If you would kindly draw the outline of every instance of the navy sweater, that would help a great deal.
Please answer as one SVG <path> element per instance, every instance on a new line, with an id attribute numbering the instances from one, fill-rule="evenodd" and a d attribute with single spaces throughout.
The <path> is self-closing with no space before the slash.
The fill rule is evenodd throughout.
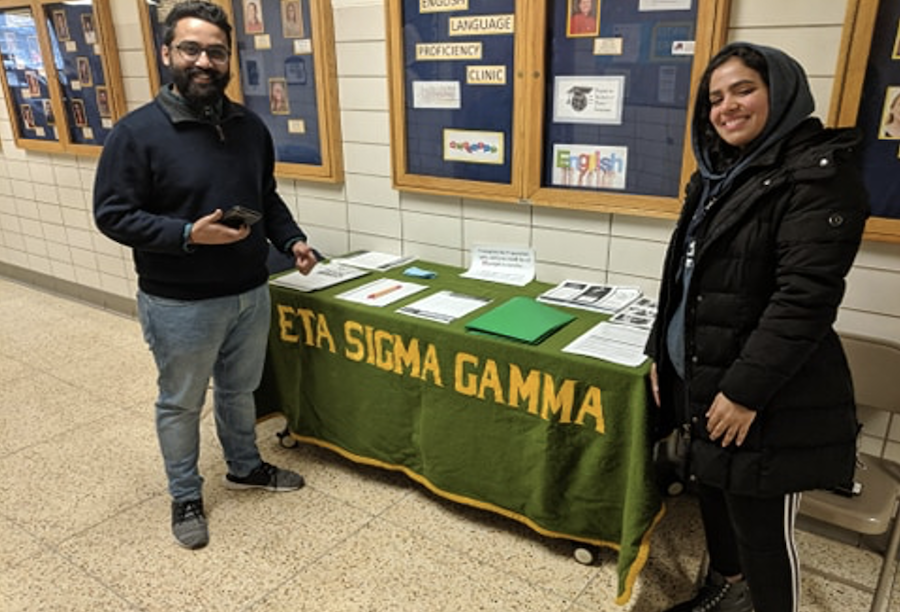
<path id="1" fill-rule="evenodd" d="M 250 110 L 225 99 L 218 118 L 201 119 L 169 91 L 163 90 L 153 102 L 136 110 L 119 121 L 106 140 L 97 171 L 94 190 L 94 210 L 96 225 L 107 237 L 132 248 L 140 289 L 151 295 L 186 300 L 203 299 L 241 293 L 267 281 L 268 240 L 284 252 L 294 240 L 306 238 L 276 191 L 272 137 L 261 119 Z M 237 204 L 263 212 L 263 219 L 252 227 L 249 238 L 229 245 L 197 245 L 185 248 L 185 226 L 218 208 L 225 210 Z"/>

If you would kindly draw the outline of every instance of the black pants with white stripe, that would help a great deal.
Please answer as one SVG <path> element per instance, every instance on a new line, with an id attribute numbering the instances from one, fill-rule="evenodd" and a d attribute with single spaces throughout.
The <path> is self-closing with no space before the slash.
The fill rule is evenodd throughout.
<path id="1" fill-rule="evenodd" d="M 794 536 L 795 519 L 800 500 L 800 493 L 770 498 L 758 498 L 734 495 L 717 488 L 701 485 L 698 491 L 711 568 L 727 577 L 743 574 L 747 580 L 756 612 L 797 612 L 799 608 L 799 565 Z"/>

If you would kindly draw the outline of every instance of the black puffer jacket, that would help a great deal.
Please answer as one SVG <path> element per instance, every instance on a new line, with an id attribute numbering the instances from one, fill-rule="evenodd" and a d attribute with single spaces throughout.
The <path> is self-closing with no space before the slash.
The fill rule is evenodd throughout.
<path id="1" fill-rule="evenodd" d="M 763 152 L 722 197 L 721 206 L 699 227 L 695 266 L 686 303 L 685 328 L 686 414 L 665 413 L 675 375 L 665 346 L 666 327 L 681 297 L 682 287 L 675 279 L 677 267 L 683 256 L 684 232 L 701 198 L 700 179 L 695 175 L 688 187 L 683 211 L 667 254 L 657 322 L 647 352 L 656 361 L 660 379 L 663 414 L 692 428 L 691 474 L 701 481 L 740 494 L 763 496 L 831 486 L 848 481 L 853 473 L 857 425 L 851 380 L 846 360 L 832 325 L 844 292 L 844 280 L 857 252 L 868 212 L 864 188 L 851 159 L 859 136 L 851 130 L 825 130 L 817 119 L 806 119 L 781 143 Z M 733 401 L 759 412 L 743 445 L 724 448 L 708 439 L 705 414 L 720 391 Z"/>

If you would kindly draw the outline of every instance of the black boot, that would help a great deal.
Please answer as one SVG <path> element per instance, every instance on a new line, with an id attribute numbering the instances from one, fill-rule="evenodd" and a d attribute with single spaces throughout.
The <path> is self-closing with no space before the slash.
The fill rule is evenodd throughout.
<path id="1" fill-rule="evenodd" d="M 710 570 L 698 594 L 692 600 L 676 605 L 665 612 L 753 612 L 753 606 L 748 586 L 745 580 L 741 580 L 735 583 L 730 583 L 722 576 L 715 571 Z"/>

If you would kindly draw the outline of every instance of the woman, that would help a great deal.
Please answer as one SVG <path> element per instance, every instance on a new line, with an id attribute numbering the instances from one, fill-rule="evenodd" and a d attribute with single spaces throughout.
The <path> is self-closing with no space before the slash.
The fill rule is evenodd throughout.
<path id="1" fill-rule="evenodd" d="M 669 610 L 719 612 L 789 612 L 798 610 L 799 580 L 793 529 L 800 491 L 844 484 L 853 477 L 857 424 L 850 373 L 833 322 L 844 291 L 844 280 L 858 249 L 868 211 L 867 200 L 852 157 L 860 137 L 855 131 L 826 129 L 811 114 L 815 107 L 804 71 L 796 61 L 777 49 L 733 42 L 713 57 L 701 80 L 693 114 L 692 142 L 698 168 L 688 185 L 684 207 L 667 251 L 657 319 L 646 350 L 653 360 L 651 383 L 661 417 L 690 435 L 688 470 L 697 488 L 710 563 L 705 584 L 695 598 Z"/>

